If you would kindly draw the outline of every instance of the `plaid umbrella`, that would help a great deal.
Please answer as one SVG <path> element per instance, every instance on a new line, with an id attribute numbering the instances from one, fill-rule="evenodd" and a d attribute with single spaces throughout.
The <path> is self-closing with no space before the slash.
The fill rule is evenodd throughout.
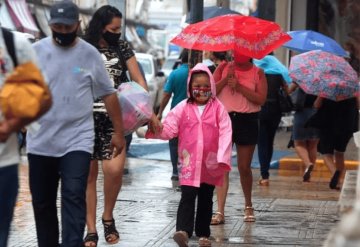
<path id="1" fill-rule="evenodd" d="M 318 50 L 316 50 L 303 53 L 292 57 L 289 69 L 290 76 L 306 93 L 320 96 L 331 100 L 338 101 L 358 96 L 359 94 L 359 79 L 355 71 L 344 58 L 334 55 L 330 53 Z"/>

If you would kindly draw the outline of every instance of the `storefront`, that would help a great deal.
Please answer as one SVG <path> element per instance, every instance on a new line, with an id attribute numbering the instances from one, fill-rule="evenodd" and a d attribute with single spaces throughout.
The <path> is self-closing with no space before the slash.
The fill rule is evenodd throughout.
<path id="1" fill-rule="evenodd" d="M 14 26 L 17 31 L 29 33 L 35 36 L 35 37 L 39 35 L 40 31 L 37 27 L 33 18 L 30 12 L 27 4 L 25 0 L 5 0 L 5 4 L 7 8 L 8 15 L 9 15 L 12 21 Z"/>

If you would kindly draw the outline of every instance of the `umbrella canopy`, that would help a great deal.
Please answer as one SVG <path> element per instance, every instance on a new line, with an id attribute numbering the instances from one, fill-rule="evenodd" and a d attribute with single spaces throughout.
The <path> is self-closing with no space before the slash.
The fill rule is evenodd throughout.
<path id="1" fill-rule="evenodd" d="M 344 58 L 325 52 L 319 50 L 315 50 L 300 54 L 292 57 L 289 69 L 290 75 L 294 82 L 296 82 L 306 93 L 315 95 L 336 101 L 342 100 L 358 96 L 360 87 L 357 75 L 355 71 Z"/>
<path id="2" fill-rule="evenodd" d="M 203 19 L 206 20 L 215 17 L 229 14 L 233 14 L 242 15 L 238 12 L 237 12 L 225 7 L 211 6 L 207 6 L 209 7 L 204 7 L 203 12 Z M 187 23 L 191 22 L 190 21 L 190 14 L 188 14 L 186 20 Z"/>
<path id="3" fill-rule="evenodd" d="M 290 36 L 282 31 L 279 25 L 273 22 L 264 20 L 255 17 L 230 14 L 212 18 L 204 21 L 189 25 L 179 34 L 172 39 L 171 42 L 185 48 L 199 50 L 220 51 L 235 50 L 244 55 L 254 58 L 260 59 L 292 38 Z"/>
<path id="4" fill-rule="evenodd" d="M 253 60 L 253 63 L 258 67 L 263 69 L 266 74 L 277 74 L 282 75 L 282 76 L 286 82 L 290 83 L 291 81 L 288 70 L 275 56 L 271 55 L 268 55 L 266 56 L 260 60 L 256 59 Z"/>
<path id="5" fill-rule="evenodd" d="M 284 47 L 300 52 L 304 52 L 314 50 L 320 50 L 328 52 L 339 56 L 346 57 L 349 55 L 346 52 L 336 41 L 329 37 L 317 32 L 309 30 L 301 30 L 297 31 L 292 31 L 288 32 L 292 39 L 288 42 L 283 45 Z"/>

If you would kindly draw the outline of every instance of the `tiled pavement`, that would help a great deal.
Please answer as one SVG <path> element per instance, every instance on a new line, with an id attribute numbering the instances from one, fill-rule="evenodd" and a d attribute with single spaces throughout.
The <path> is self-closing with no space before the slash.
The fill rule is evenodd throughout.
<path id="1" fill-rule="evenodd" d="M 337 202 L 340 192 L 328 190 L 328 178 L 314 177 L 311 183 L 303 183 L 301 179 L 302 169 L 285 171 L 271 170 L 271 183 L 269 187 L 261 187 L 256 184 L 259 172 L 258 170 L 253 170 L 254 174 L 253 200 L 257 219 L 256 223 L 244 223 L 242 219 L 243 215 L 244 202 L 241 191 L 237 169 L 234 167 L 230 177 L 230 187 L 226 210 L 226 225 L 212 226 L 213 247 L 258 246 L 321 246 L 331 228 L 335 226 L 339 218 L 337 214 L 338 209 Z M 124 176 L 124 184 L 118 200 L 114 214 L 120 234 L 121 239 L 119 243 L 112 246 L 121 247 L 176 247 L 171 237 L 175 229 L 175 219 L 180 193 L 176 191 L 174 186 L 170 180 L 171 166 L 169 161 L 137 159 L 130 158 L 128 162 L 129 173 Z M 35 230 L 31 204 L 31 198 L 27 184 L 27 165 L 21 165 L 21 187 L 9 243 L 10 247 L 36 246 Z M 103 197 L 101 193 L 102 183 L 102 178 L 100 175 L 99 183 L 98 228 L 100 240 L 98 246 L 108 246 L 104 240 L 100 218 L 103 202 Z M 197 246 L 197 238 L 192 238 L 189 246 Z"/>

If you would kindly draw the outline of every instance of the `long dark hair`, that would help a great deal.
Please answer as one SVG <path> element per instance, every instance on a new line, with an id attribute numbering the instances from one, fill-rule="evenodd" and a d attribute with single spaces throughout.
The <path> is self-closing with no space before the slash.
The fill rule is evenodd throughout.
<path id="1" fill-rule="evenodd" d="M 97 47 L 100 39 L 102 38 L 102 34 L 103 30 L 107 25 L 111 23 L 114 17 L 122 18 L 122 14 L 118 9 L 114 7 L 109 5 L 105 5 L 105 6 L 100 7 L 94 14 L 85 31 L 84 38 L 86 41 Z"/>

